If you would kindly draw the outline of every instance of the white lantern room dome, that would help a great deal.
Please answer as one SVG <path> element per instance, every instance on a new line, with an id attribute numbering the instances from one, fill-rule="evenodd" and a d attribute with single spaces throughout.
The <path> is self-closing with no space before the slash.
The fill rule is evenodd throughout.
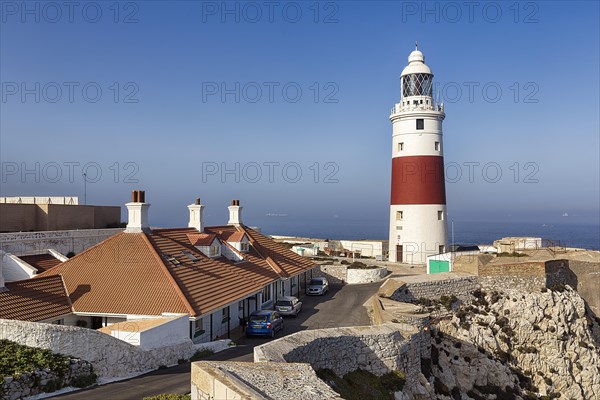
<path id="1" fill-rule="evenodd" d="M 418 50 L 418 46 L 414 51 L 411 52 L 408 58 L 409 64 L 404 68 L 402 72 L 401 77 L 411 74 L 428 74 L 433 75 L 430 68 L 425 64 L 425 58 L 422 52 Z"/>

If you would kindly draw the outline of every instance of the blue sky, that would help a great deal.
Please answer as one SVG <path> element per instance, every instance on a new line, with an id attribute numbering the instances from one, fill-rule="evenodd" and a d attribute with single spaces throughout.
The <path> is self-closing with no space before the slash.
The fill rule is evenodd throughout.
<path id="1" fill-rule="evenodd" d="M 390 109 L 399 99 L 399 76 L 417 39 L 434 74 L 438 95 L 445 103 L 444 139 L 449 215 L 457 220 L 598 223 L 600 203 L 599 84 L 599 7 L 597 2 L 476 2 L 472 11 L 459 2 L 361 2 L 277 2 L 271 10 L 262 2 L 219 2 L 180 1 L 82 2 L 71 11 L 58 3 L 2 1 L 0 76 L 2 82 L 0 155 L 2 164 L 1 195 L 83 195 L 82 168 L 88 172 L 87 203 L 121 205 L 128 201 L 131 189 L 146 189 L 152 225 L 181 226 L 187 222 L 187 206 L 199 195 L 207 206 L 208 223 L 226 223 L 226 207 L 232 198 L 241 199 L 248 224 L 266 224 L 265 213 L 279 213 L 315 223 L 345 226 L 364 220 L 387 222 L 389 209 L 391 136 Z M 235 170 L 239 171 L 221 175 L 221 169 Z"/>

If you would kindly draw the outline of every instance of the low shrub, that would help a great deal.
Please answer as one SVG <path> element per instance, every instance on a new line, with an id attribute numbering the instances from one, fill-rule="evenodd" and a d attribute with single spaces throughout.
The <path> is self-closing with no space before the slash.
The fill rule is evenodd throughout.
<path id="1" fill-rule="evenodd" d="M 207 357 L 214 354 L 215 353 L 213 350 L 209 349 L 202 349 L 195 352 L 195 353 L 190 359 L 191 362 L 197 361 Z"/>
<path id="2" fill-rule="evenodd" d="M 406 376 L 404 372 L 397 370 L 389 372 L 380 377 L 381 384 L 387 389 L 393 392 L 397 392 L 402 390 L 406 382 Z"/>
<path id="3" fill-rule="evenodd" d="M 186 395 L 176 394 L 159 394 L 159 395 L 148 397 L 144 397 L 143 400 L 191 400 L 191 395 L 187 394 Z"/>
<path id="4" fill-rule="evenodd" d="M 97 375 L 93 373 L 92 373 L 88 375 L 79 376 L 71 380 L 70 385 L 74 387 L 81 388 L 87 387 L 93 385 L 97 382 Z"/>

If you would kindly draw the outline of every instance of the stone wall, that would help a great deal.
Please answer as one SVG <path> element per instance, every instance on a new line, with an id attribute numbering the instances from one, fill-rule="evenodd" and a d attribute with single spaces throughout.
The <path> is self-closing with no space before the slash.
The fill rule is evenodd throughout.
<path id="1" fill-rule="evenodd" d="M 401 332 L 393 323 L 378 326 L 339 328 L 301 331 L 254 348 L 254 362 L 285 362 L 308 363 L 316 370 L 326 368 L 330 369 L 339 376 L 358 369 L 366 370 L 380 376 L 392 370 L 403 370 L 406 374 L 408 383 L 416 381 L 420 370 L 421 357 L 424 351 L 428 353 L 430 349 L 430 335 L 426 332 L 421 332 L 416 329 L 410 332 Z"/>
<path id="2" fill-rule="evenodd" d="M 122 227 L 113 229 L 99 229 L 29 232 L 0 233 L 0 250 L 18 256 L 44 253 L 48 249 L 54 249 L 62 254 L 66 255 L 70 252 L 77 254 L 98 243 L 114 235 L 123 231 Z"/>
<path id="3" fill-rule="evenodd" d="M 203 400 L 226 399 L 233 400 L 266 399 L 265 393 L 269 399 L 284 400 L 341 400 L 340 396 L 323 381 L 319 379 L 310 365 L 301 363 L 261 362 L 263 363 L 202 361 L 192 363 L 191 370 L 191 400 Z"/>
<path id="4" fill-rule="evenodd" d="M 496 259 L 496 262 L 479 266 L 479 276 L 502 276 L 513 275 L 523 277 L 529 276 L 538 277 L 545 277 L 545 264 L 543 261 L 527 262 L 499 263 Z M 513 258 L 507 257 L 507 261 L 515 259 Z"/>
<path id="5" fill-rule="evenodd" d="M 385 277 L 388 272 L 386 267 L 378 267 L 380 268 L 367 269 L 363 269 L 347 268 L 347 284 L 357 284 L 375 282 L 379 281 Z"/>
<path id="6" fill-rule="evenodd" d="M 0 339 L 7 339 L 24 345 L 46 349 L 59 353 L 89 361 L 93 365 L 94 371 L 99 377 L 121 377 L 135 373 L 140 373 L 155 369 L 162 365 L 175 365 L 179 359 L 189 359 L 194 352 L 194 346 L 190 340 L 160 348 L 146 351 L 101 332 L 91 329 L 69 326 L 0 319 Z"/>
<path id="7" fill-rule="evenodd" d="M 569 260 L 569 267 L 573 272 L 577 278 L 577 290 L 581 297 L 585 299 L 592 311 L 596 316 L 600 317 L 600 291 L 597 289 L 600 288 L 600 264 L 596 262 L 590 262 L 574 260 Z"/>
<path id="8" fill-rule="evenodd" d="M 509 288 L 517 288 L 529 292 L 539 292 L 542 288 L 546 287 L 546 278 L 541 276 L 535 276 L 523 277 L 515 275 L 511 276 L 480 276 L 478 279 L 482 289 L 490 291 L 500 291 Z"/>
<path id="9" fill-rule="evenodd" d="M 472 291 L 480 287 L 476 277 L 460 277 L 462 278 L 440 280 L 436 281 L 429 281 L 413 283 L 406 283 L 394 291 L 390 298 L 395 301 L 412 303 L 416 302 L 419 298 L 437 299 L 444 295 L 449 296 L 454 295 L 459 298 L 465 298 Z"/>
<path id="10" fill-rule="evenodd" d="M 347 282 L 347 265 L 320 265 L 320 266 L 311 270 L 312 277 L 323 277 L 327 278 L 330 284 L 338 285 L 343 284 Z"/>
<path id="11" fill-rule="evenodd" d="M 62 376 L 57 372 L 46 369 L 38 369 L 28 373 L 24 373 L 17 377 L 7 376 L 3 378 L 2 384 L 0 384 L 0 397 L 3 399 L 18 399 L 38 394 L 44 392 L 50 392 L 70 385 L 76 378 L 88 376 L 92 374 L 92 366 L 89 362 L 79 359 L 70 359 L 67 371 Z"/>

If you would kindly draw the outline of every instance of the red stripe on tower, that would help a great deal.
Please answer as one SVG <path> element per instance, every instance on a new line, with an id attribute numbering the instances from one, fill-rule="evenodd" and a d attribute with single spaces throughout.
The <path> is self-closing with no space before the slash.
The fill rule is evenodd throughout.
<path id="1" fill-rule="evenodd" d="M 446 204 L 444 170 L 443 157 L 437 156 L 408 156 L 404 157 L 396 157 L 392 159 L 391 202 L 392 205 L 411 204 Z"/>

